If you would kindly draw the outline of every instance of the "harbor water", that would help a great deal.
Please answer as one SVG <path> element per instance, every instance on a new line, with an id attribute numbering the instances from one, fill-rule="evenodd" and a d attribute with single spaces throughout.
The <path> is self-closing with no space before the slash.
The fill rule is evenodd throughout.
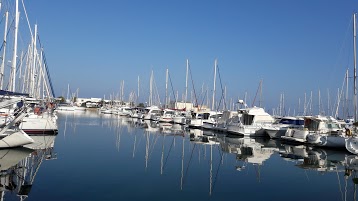
<path id="1" fill-rule="evenodd" d="M 299 145 L 286 144 L 281 141 L 264 138 L 244 138 L 206 131 L 189 129 L 180 125 L 162 124 L 112 115 L 99 114 L 95 111 L 84 111 L 82 112 L 58 112 L 58 123 L 59 131 L 57 136 L 37 136 L 45 141 L 50 140 L 50 144 L 40 148 L 1 150 L 6 152 L 0 160 L 2 171 L 2 184 L 6 179 L 11 181 L 2 186 L 2 199 L 7 200 L 49 200 L 53 201 L 94 200 L 262 200 L 357 200 L 357 183 L 358 158 L 344 150 L 323 149 Z M 22 154 L 17 163 L 5 169 L 4 165 L 8 162 L 4 156 L 11 151 Z"/>

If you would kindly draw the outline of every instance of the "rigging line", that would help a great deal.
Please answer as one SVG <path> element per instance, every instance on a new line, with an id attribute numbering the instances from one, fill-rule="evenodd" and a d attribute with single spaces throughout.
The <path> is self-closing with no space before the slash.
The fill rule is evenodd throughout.
<path id="1" fill-rule="evenodd" d="M 221 102 L 223 99 L 223 102 L 225 110 L 227 109 L 226 101 L 225 98 L 224 94 L 225 92 L 223 88 L 221 77 L 220 70 L 219 72 L 219 67 L 217 64 L 217 72 L 219 77 L 220 83 L 222 94 L 219 104 L 217 108 L 217 112 L 218 111 L 220 104 L 221 106 Z"/>
<path id="2" fill-rule="evenodd" d="M 193 155 L 196 145 L 196 143 L 194 143 L 194 146 L 193 146 L 191 154 L 189 159 L 188 164 L 186 168 L 185 174 L 183 180 L 183 186 L 185 182 L 185 179 L 187 175 L 191 161 L 193 157 Z"/>
<path id="3" fill-rule="evenodd" d="M 42 51 L 41 49 L 43 56 L 42 54 L 43 58 L 42 57 L 44 64 L 47 76 L 48 81 L 50 86 L 51 93 L 53 96 L 54 97 L 55 97 L 55 93 L 52 82 L 50 73 L 49 68 L 48 66 L 46 57 L 45 52 L 43 49 L 44 48 L 42 48 Z M 43 47 L 42 44 L 41 43 L 40 36 L 41 35 L 37 34 L 38 38 L 38 41 L 41 48 L 42 46 Z"/>
<path id="4" fill-rule="evenodd" d="M 207 95 L 207 91 L 209 90 L 206 90 L 201 102 L 201 107 L 204 103 L 204 101 Z M 200 107 L 199 110 L 200 112 Z"/>
<path id="5" fill-rule="evenodd" d="M 0 23 L 1 25 L 4 19 L 5 13 L 0 21 Z"/>
<path id="6" fill-rule="evenodd" d="M 166 164 L 168 160 L 168 158 L 171 152 L 174 142 L 175 137 L 174 136 L 171 144 L 171 145 L 169 149 L 168 154 L 164 163 L 163 168 L 164 170 L 166 165 Z"/>
<path id="7" fill-rule="evenodd" d="M 188 65 L 189 69 L 188 67 L 190 74 L 190 76 L 191 80 L 194 93 L 195 100 L 196 106 L 197 108 L 198 106 L 198 102 L 195 89 L 194 85 L 194 81 L 193 81 L 191 69 L 190 64 Z"/>
<path id="8" fill-rule="evenodd" d="M 254 106 L 256 99 L 258 93 L 260 88 L 261 88 L 261 82 L 260 80 L 259 86 L 256 92 L 254 99 L 252 103 L 252 108 Z"/>
<path id="9" fill-rule="evenodd" d="M 153 152 L 154 148 L 154 146 L 155 146 L 158 139 L 158 136 L 160 135 L 156 135 L 155 140 L 152 146 L 148 148 L 150 149 L 150 150 L 149 157 L 150 157 Z"/>
<path id="10" fill-rule="evenodd" d="M 342 201 L 344 201 L 344 197 L 342 189 L 341 183 L 338 172 L 338 170 L 336 167 L 336 172 L 339 186 L 339 189 L 341 193 L 342 199 Z"/>
<path id="11" fill-rule="evenodd" d="M 156 98 L 158 99 L 156 100 L 157 104 L 160 104 L 158 105 L 159 107 L 161 103 L 160 98 L 160 97 L 157 87 L 154 76 L 154 73 L 153 76 L 153 81 L 154 89 L 156 93 L 155 99 Z"/>
<path id="12" fill-rule="evenodd" d="M 350 27 L 352 23 L 353 17 L 353 15 L 352 15 L 349 22 L 347 26 L 346 32 L 341 46 L 338 57 L 342 54 L 344 46 L 345 46 L 345 42 L 347 39 L 349 32 Z M 339 58 L 337 58 L 337 60 L 335 64 L 335 66 L 337 66 Z"/>
<path id="13" fill-rule="evenodd" d="M 14 20 L 13 20 L 8 28 L 7 33 L 6 31 L 6 36 L 8 36 L 11 28 L 14 22 Z M 3 42 L 1 46 L 0 50 L 2 50 L 3 46 L 8 42 L 4 41 Z M 3 57 L 3 59 L 4 59 L 4 58 Z"/>
<path id="14" fill-rule="evenodd" d="M 18 73 L 19 67 L 21 63 L 21 62 L 17 62 L 16 70 L 15 74 Z M 8 89 L 10 80 L 9 79 L 5 88 L 7 91 Z M 24 57 L 22 58 L 22 63 L 25 59 L 26 54 L 27 56 L 27 52 L 26 50 Z M 20 61 L 21 58 L 19 58 L 19 61 Z"/>
<path id="15" fill-rule="evenodd" d="M 23 7 L 27 22 L 30 33 L 32 40 L 34 38 L 33 35 L 29 20 L 26 9 L 25 5 L 23 0 L 21 0 L 22 2 Z"/>
<path id="16" fill-rule="evenodd" d="M 223 154 L 224 154 L 219 147 L 221 146 L 217 146 L 218 149 L 220 154 L 220 159 L 217 170 L 215 176 L 213 184 L 212 191 L 214 190 L 218 175 L 222 162 L 223 158 Z"/>
<path id="17" fill-rule="evenodd" d="M 175 102 L 177 102 L 177 97 L 175 96 L 175 92 L 174 91 L 172 82 L 171 77 L 169 71 L 168 73 L 169 79 L 171 86 L 174 98 Z"/>

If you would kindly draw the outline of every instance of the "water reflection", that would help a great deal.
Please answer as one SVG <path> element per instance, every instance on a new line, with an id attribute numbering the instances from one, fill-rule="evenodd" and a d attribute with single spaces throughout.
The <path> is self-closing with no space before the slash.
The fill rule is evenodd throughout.
<path id="1" fill-rule="evenodd" d="M 23 200 L 28 198 L 35 180 L 36 175 L 40 170 L 41 164 L 46 160 L 56 159 L 56 154 L 54 151 L 54 141 L 56 137 L 53 135 L 49 136 L 40 136 L 31 136 L 36 142 L 25 147 L 9 149 L 4 149 L 0 150 L 0 166 L 1 200 Z"/>
<path id="2" fill-rule="evenodd" d="M 280 156 L 290 161 L 297 163 L 296 166 L 305 169 L 313 170 L 321 172 L 334 172 L 338 171 L 340 172 L 344 172 L 346 165 L 346 160 L 351 154 L 344 150 L 340 150 L 324 149 L 302 145 L 295 145 L 297 146 L 289 145 L 284 145 L 284 147 L 279 150 Z"/>
<path id="3" fill-rule="evenodd" d="M 251 194 L 248 200 L 261 200 L 276 197 L 273 186 L 280 186 L 283 197 L 291 198 L 294 189 L 301 189 L 310 199 L 345 200 L 356 200 L 356 191 L 358 164 L 358 157 L 345 151 L 339 150 L 315 148 L 302 145 L 297 146 L 284 144 L 280 141 L 263 138 L 241 138 L 199 129 L 189 129 L 182 125 L 127 118 L 114 115 L 96 114 L 87 116 L 88 112 L 79 115 L 65 114 L 59 117 L 64 121 L 64 128 L 71 130 L 72 134 L 87 136 L 94 134 L 87 141 L 97 141 L 109 139 L 106 143 L 112 143 L 116 148 L 115 155 L 109 144 L 95 144 L 104 150 L 103 155 L 108 157 L 111 165 L 108 169 L 109 175 L 119 179 L 112 183 L 117 188 L 135 183 L 136 196 L 144 195 L 164 189 L 183 199 L 191 199 L 204 200 L 208 199 L 205 195 L 214 200 L 223 200 L 234 198 L 233 194 L 246 195 L 249 190 L 255 189 L 264 191 L 266 195 Z M 327 195 L 315 194 L 309 190 L 320 185 L 330 190 L 324 191 Z M 86 128 L 86 132 L 73 129 L 73 127 Z M 294 184 L 294 188 L 281 184 L 284 182 Z M 96 152 L 90 152 L 83 156 L 92 155 Z M 130 178 L 125 182 L 121 183 L 123 178 Z M 93 157 L 89 157 L 82 160 L 93 160 Z M 302 198 L 300 194 L 294 201 Z M 252 175 L 256 175 L 257 180 L 253 179 Z M 107 132 L 111 135 L 102 135 Z M 301 176 L 306 175 L 307 179 Z M 192 192 L 197 192 L 194 196 Z"/>
<path id="4" fill-rule="evenodd" d="M 221 147 L 224 152 L 235 154 L 237 160 L 246 161 L 244 162 L 255 164 L 262 165 L 264 161 L 268 160 L 274 152 L 278 150 L 274 143 L 272 143 L 276 141 L 270 139 L 264 138 L 254 138 L 244 137 L 240 138 L 236 137 L 222 137 L 224 138 L 219 138 Z M 267 143 L 269 142 L 274 144 Z"/>

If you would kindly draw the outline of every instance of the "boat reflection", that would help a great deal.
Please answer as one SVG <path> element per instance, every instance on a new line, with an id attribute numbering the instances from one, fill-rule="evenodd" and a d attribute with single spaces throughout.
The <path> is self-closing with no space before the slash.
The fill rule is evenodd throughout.
<path id="1" fill-rule="evenodd" d="M 36 142 L 25 147 L 10 149 L 4 149 L 0 150 L 0 182 L 1 200 L 23 200 L 28 197 L 34 183 L 37 174 L 43 161 L 48 160 L 57 159 L 56 154 L 54 151 L 54 143 L 56 136 L 52 135 L 47 136 L 31 136 Z M 5 193 L 10 192 L 12 193 Z"/>
<path id="2" fill-rule="evenodd" d="M 18 181 L 19 177 L 20 176 L 16 173 L 23 168 L 16 165 L 22 160 L 29 156 L 29 154 L 33 152 L 34 150 L 22 147 L 21 148 L 5 149 L 0 150 L 0 182 L 1 186 L 0 188 L 1 196 L 1 200 L 3 200 L 6 192 L 8 191 L 13 192 L 17 192 L 20 196 L 20 191 L 19 184 L 15 181 Z"/>
<path id="3" fill-rule="evenodd" d="M 223 151 L 229 153 L 236 154 L 236 159 L 249 163 L 261 165 L 273 155 L 278 149 L 276 145 L 273 140 L 264 138 L 260 138 L 240 137 L 242 138 L 235 137 L 231 137 L 227 137 L 219 138 L 220 145 Z"/>
<path id="4" fill-rule="evenodd" d="M 346 162 L 346 158 L 352 154 L 344 150 L 340 150 L 326 149 L 311 147 L 303 145 L 296 146 L 290 145 L 285 145 L 284 148 L 279 150 L 280 155 L 287 160 L 295 162 L 300 162 L 295 166 L 305 169 L 315 170 L 321 172 L 342 172 L 345 170 Z"/>

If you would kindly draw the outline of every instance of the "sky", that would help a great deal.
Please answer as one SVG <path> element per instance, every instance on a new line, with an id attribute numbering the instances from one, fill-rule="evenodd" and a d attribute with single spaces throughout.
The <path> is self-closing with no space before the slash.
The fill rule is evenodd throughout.
<path id="1" fill-rule="evenodd" d="M 109 98 L 110 94 L 119 95 L 121 81 L 124 80 L 124 91 L 125 99 L 129 99 L 129 93 L 133 91 L 137 92 L 137 80 L 139 75 L 140 81 L 139 103 L 148 101 L 150 75 L 153 70 L 156 88 L 163 103 L 165 96 L 166 69 L 169 69 L 170 82 L 168 89 L 170 96 L 178 92 L 180 101 L 185 91 L 186 67 L 186 59 L 189 59 L 191 75 L 188 88 L 189 92 L 195 90 L 198 97 L 206 90 L 211 102 L 214 82 L 214 60 L 218 60 L 218 73 L 216 83 L 216 101 L 220 99 L 222 88 L 226 88 L 226 99 L 227 105 L 231 100 L 244 99 L 245 94 L 248 105 L 259 105 L 258 98 L 253 102 L 262 79 L 261 105 L 268 109 L 277 108 L 280 102 L 280 95 L 284 93 L 286 110 L 298 110 L 299 99 L 303 105 L 305 92 L 308 100 L 312 91 L 313 106 L 318 108 L 320 91 L 322 107 L 332 108 L 337 98 L 338 88 L 342 88 L 345 72 L 349 67 L 349 74 L 353 75 L 353 57 L 352 14 L 358 10 L 358 0 L 274 0 L 270 1 L 264 0 L 179 0 L 117 0 L 89 1 L 79 0 L 73 1 L 24 0 L 30 24 L 38 23 L 38 31 L 47 59 L 56 96 L 66 96 L 68 84 L 72 93 L 78 89 L 79 97 L 104 97 Z M 21 20 L 19 29 L 25 35 L 28 29 L 22 6 L 20 6 Z M 201 96 L 200 100 L 206 103 L 206 98 Z M 354 82 L 350 78 L 350 86 Z"/>

